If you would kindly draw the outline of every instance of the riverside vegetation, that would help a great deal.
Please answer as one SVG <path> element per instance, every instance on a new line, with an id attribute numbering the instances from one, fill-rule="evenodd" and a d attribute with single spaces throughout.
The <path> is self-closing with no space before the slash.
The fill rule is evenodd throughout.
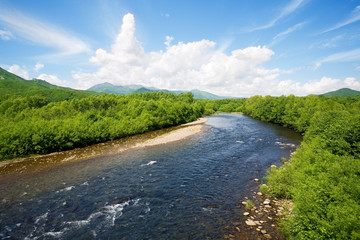
<path id="1" fill-rule="evenodd" d="M 303 97 L 290 96 L 286 97 L 255 96 L 246 100 L 243 107 L 243 112 L 256 118 L 290 127 L 304 134 L 303 142 L 291 159 L 279 168 L 271 168 L 266 176 L 271 194 L 278 198 L 292 199 L 294 205 L 293 214 L 282 222 L 282 229 L 286 236 L 292 239 L 360 239 L 360 107 L 360 98 L 329 98 L 313 96 Z"/>
<path id="2" fill-rule="evenodd" d="M 28 81 L 8 75 L 5 70 L 0 69 L 0 160 L 66 150 L 162 128 L 173 126 L 192 121 L 204 115 L 210 115 L 216 112 L 240 112 L 261 120 L 283 125 L 304 134 L 304 140 L 299 148 L 289 161 L 279 168 L 271 168 L 266 177 L 269 193 L 278 198 L 292 199 L 294 206 L 293 214 L 282 222 L 283 230 L 287 237 L 294 239 L 360 239 L 360 98 L 314 96 L 298 97 L 291 95 L 287 97 L 255 96 L 248 99 L 232 99 L 214 100 L 194 99 L 191 93 L 177 95 L 163 92 L 151 93 L 141 93 L 123 96 L 110 94 L 96 95 L 98 93 L 84 92 L 61 88 L 39 81 Z M 11 91 L 7 92 L 10 85 L 17 85 Z M 11 77 L 17 78 L 12 81 L 5 82 Z M 24 86 L 27 82 L 31 82 L 31 87 Z"/>
<path id="3" fill-rule="evenodd" d="M 203 105 L 195 101 L 191 93 L 178 95 L 160 92 L 158 93 L 142 93 L 124 96 L 120 95 L 111 95 L 93 96 L 85 98 L 58 102 L 50 102 L 43 96 L 31 96 L 25 97 L 10 95 L 1 97 L 0 102 L 0 160 L 26 156 L 33 154 L 43 154 L 58 151 L 63 151 L 109 140 L 116 139 L 153 130 L 177 125 L 195 120 L 203 115 L 204 110 Z"/>

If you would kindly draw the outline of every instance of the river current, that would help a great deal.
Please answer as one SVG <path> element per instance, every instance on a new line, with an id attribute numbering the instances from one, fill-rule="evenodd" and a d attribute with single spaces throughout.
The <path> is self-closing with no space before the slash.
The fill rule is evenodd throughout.
<path id="1" fill-rule="evenodd" d="M 262 178 L 271 165 L 281 165 L 281 157 L 288 158 L 291 152 L 298 146 L 301 136 L 286 128 L 258 121 L 240 114 L 220 114 L 209 117 L 201 133 L 177 142 L 156 146 L 126 151 L 118 155 L 98 157 L 82 161 L 76 161 L 54 168 L 14 178 L 0 176 L 0 239 L 220 239 L 231 230 L 231 222 L 243 221 L 241 201 L 256 188 L 253 178 Z"/>

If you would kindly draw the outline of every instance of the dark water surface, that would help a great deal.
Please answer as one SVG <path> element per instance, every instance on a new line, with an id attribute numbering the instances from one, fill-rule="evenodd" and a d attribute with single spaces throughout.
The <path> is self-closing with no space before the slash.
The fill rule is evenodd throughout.
<path id="1" fill-rule="evenodd" d="M 217 239 L 221 239 L 229 230 L 229 224 L 234 221 L 242 221 L 242 210 L 239 206 L 244 197 L 250 194 L 254 184 L 253 179 L 262 177 L 271 164 L 280 165 L 282 157 L 288 157 L 299 143 L 301 137 L 292 131 L 275 125 L 260 122 L 239 114 L 222 114 L 209 117 L 202 133 L 178 142 L 135 150 L 130 150 L 115 156 L 107 157 L 98 157 L 84 161 L 69 163 L 56 168 L 14 178 L 6 178 L 0 175 L 0 239 Z"/>

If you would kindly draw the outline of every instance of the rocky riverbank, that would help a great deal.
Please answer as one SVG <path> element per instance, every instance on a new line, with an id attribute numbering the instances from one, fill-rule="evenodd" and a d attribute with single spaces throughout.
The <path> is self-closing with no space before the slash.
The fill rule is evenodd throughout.
<path id="1" fill-rule="evenodd" d="M 241 239 L 257 239 L 261 240 L 266 239 L 277 239 L 282 240 L 286 239 L 280 230 L 279 223 L 282 218 L 292 213 L 292 205 L 291 201 L 277 199 L 259 191 L 253 191 L 251 196 L 245 197 L 241 203 L 241 207 L 243 210 L 242 220 L 233 223 L 231 229 L 236 230 L 224 236 L 224 239 L 234 239 L 232 240 Z M 257 190 L 262 185 L 262 189 L 266 189 L 266 184 L 261 184 L 259 179 L 253 179 L 258 185 Z"/>

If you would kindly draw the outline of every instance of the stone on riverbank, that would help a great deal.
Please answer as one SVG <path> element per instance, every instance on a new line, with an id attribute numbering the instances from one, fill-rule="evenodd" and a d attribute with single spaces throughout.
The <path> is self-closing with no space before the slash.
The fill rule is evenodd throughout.
<path id="1" fill-rule="evenodd" d="M 246 221 L 244 222 L 249 226 L 256 226 L 257 225 L 253 220 L 249 219 Z"/>

